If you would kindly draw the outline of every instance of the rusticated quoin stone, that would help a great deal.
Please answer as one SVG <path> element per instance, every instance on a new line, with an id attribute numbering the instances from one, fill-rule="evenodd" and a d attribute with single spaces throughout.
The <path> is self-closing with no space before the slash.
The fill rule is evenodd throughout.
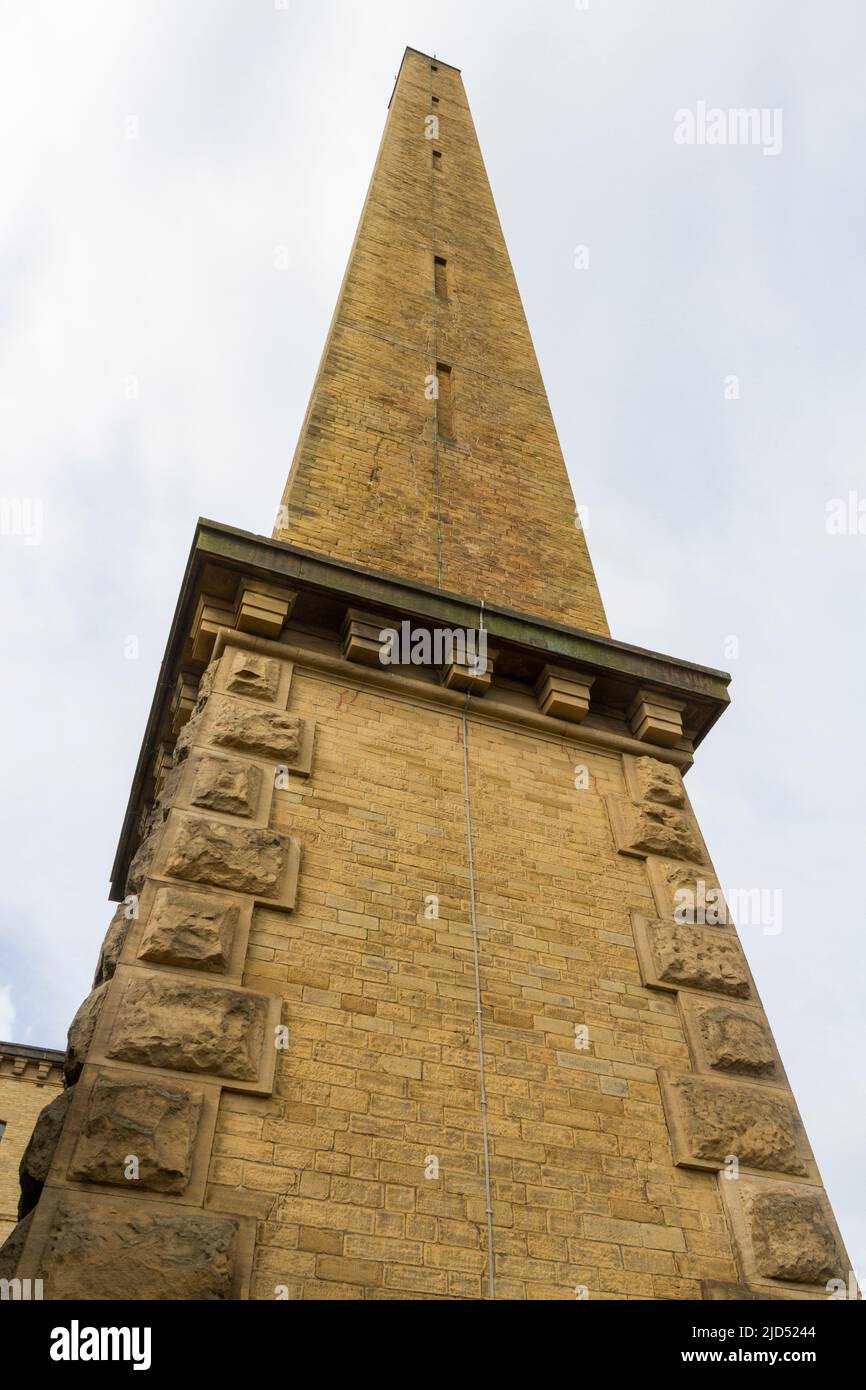
<path id="1" fill-rule="evenodd" d="M 160 826 L 165 820 L 171 807 L 175 801 L 179 784 L 183 773 L 183 768 L 178 760 L 174 759 L 166 769 L 160 790 L 156 798 L 152 820 L 155 825 Z"/>
<path id="2" fill-rule="evenodd" d="M 126 1300 L 228 1300 L 232 1295 L 232 1275 L 239 1224 L 232 1218 L 187 1211 L 170 1214 L 156 1213 L 126 1198 L 122 1206 L 112 1207 L 106 1199 L 93 1197 L 86 1203 L 65 1200 L 58 1206 L 42 1257 L 39 1275 L 45 1279 L 45 1297 L 62 1300 L 109 1300 L 117 1297 L 120 1289 Z"/>
<path id="3" fill-rule="evenodd" d="M 657 961 L 660 979 L 676 986 L 714 991 L 741 998 L 749 997 L 750 989 L 747 967 L 739 944 L 733 935 L 714 929 L 660 922 L 652 924 L 650 929 L 653 951 Z"/>
<path id="4" fill-rule="evenodd" d="M 127 984 L 112 1034 L 108 1055 L 119 1060 L 184 1072 L 213 1073 L 237 1080 L 256 1080 L 263 1050 L 267 997 L 252 991 L 205 987 L 173 977 L 159 975 L 132 979 Z"/>
<path id="5" fill-rule="evenodd" d="M 194 713 L 184 725 L 178 734 L 174 749 L 174 758 L 176 766 L 180 768 L 186 760 L 191 748 L 198 738 L 202 720 L 203 706 L 200 701 Z"/>
<path id="6" fill-rule="evenodd" d="M 74 1088 L 68 1088 L 55 1097 L 40 1113 L 21 1159 L 19 1167 L 20 1196 L 18 1210 L 19 1221 L 36 1205 L 48 1174 L 69 1107 L 74 1094 Z"/>
<path id="7" fill-rule="evenodd" d="M 287 861 L 288 845 L 284 838 L 270 830 L 235 826 L 211 821 L 183 818 L 165 864 L 165 874 L 178 878 L 271 897 L 277 894 L 281 876 Z"/>
<path id="8" fill-rule="evenodd" d="M 67 1049 L 63 1069 L 66 1085 L 70 1087 L 78 1080 L 111 982 L 106 981 L 91 992 L 82 1003 L 73 1019 L 68 1032 Z"/>
<path id="9" fill-rule="evenodd" d="M 101 947 L 94 980 L 94 988 L 112 978 L 130 926 L 127 903 L 120 904 L 111 920 Z"/>
<path id="10" fill-rule="evenodd" d="M 151 874 L 154 859 L 161 843 L 164 826 L 161 816 L 157 824 L 152 821 L 149 831 L 138 847 L 129 867 L 126 885 L 127 894 L 139 894 L 147 878 Z"/>
<path id="11" fill-rule="evenodd" d="M 238 652 L 233 655 L 226 684 L 229 691 L 237 694 L 270 701 L 275 698 L 279 689 L 280 667 L 276 660 L 256 653 Z"/>
<path id="12" fill-rule="evenodd" d="M 679 1077 L 670 1079 L 670 1092 L 690 1157 L 722 1167 L 732 1154 L 745 1167 L 803 1175 L 807 1172 L 800 1150 L 793 1111 L 788 1102 L 765 1091 L 737 1087 L 691 1077 Z"/>
<path id="13" fill-rule="evenodd" d="M 181 967 L 217 972 L 225 970 L 230 957 L 233 938 L 239 922 L 240 912 L 237 904 L 226 898 L 174 888 L 160 888 L 155 896 L 153 906 L 143 932 L 138 955 L 144 960 Z"/>
<path id="14" fill-rule="evenodd" d="M 212 704 L 214 711 L 210 728 L 210 739 L 213 744 L 237 749 L 246 753 L 288 764 L 296 760 L 300 751 L 301 721 L 295 716 L 276 710 L 256 709 L 232 699 L 214 697 Z"/>
<path id="15" fill-rule="evenodd" d="M 72 1179 L 104 1184 L 122 1184 L 168 1194 L 182 1193 L 188 1185 L 194 1144 L 202 1109 L 202 1097 L 200 1093 L 154 1078 L 145 1082 L 113 1080 L 103 1076 L 97 1079 L 90 1093 L 85 1114 L 68 1175 Z M 131 1180 L 125 1175 L 130 1156 L 138 1159 L 138 1176 Z"/>
<path id="16" fill-rule="evenodd" d="M 217 757 L 204 757 L 198 764 L 195 770 L 191 795 L 192 804 L 203 809 L 246 817 L 255 815 L 262 783 L 262 770 L 257 766 L 234 759 Z"/>
<path id="17" fill-rule="evenodd" d="M 685 804 L 685 796 L 681 777 L 677 769 L 671 765 L 651 757 L 637 757 L 633 764 L 636 781 L 642 798 L 681 809 Z"/>
<path id="18" fill-rule="evenodd" d="M 727 905 L 717 879 L 708 868 L 699 866 L 685 866 L 676 862 L 656 861 L 653 871 L 661 876 L 669 906 L 668 910 L 678 923 L 714 926 L 725 925 L 728 919 Z"/>
<path id="19" fill-rule="evenodd" d="M 758 1016 L 722 1005 L 697 1012 L 697 1022 L 709 1066 L 718 1071 L 758 1077 L 772 1077 L 777 1071 L 776 1056 L 767 1027 Z"/>
<path id="20" fill-rule="evenodd" d="M 762 1275 L 790 1282 L 823 1284 L 843 1273 L 840 1253 L 821 1201 L 816 1195 L 777 1192 L 753 1195 L 747 1206 L 747 1220 L 758 1269 Z"/>
<path id="21" fill-rule="evenodd" d="M 629 802 L 623 805 L 623 820 L 624 842 L 619 849 L 679 859 L 700 860 L 702 851 L 693 821 L 689 815 L 673 807 L 646 801 L 637 806 Z"/>
<path id="22" fill-rule="evenodd" d="M 212 693 L 220 663 L 220 657 L 211 659 L 200 680 L 198 688 L 195 713 L 200 715 Z"/>
<path id="23" fill-rule="evenodd" d="M 199 682 L 195 707 L 191 715 L 179 731 L 174 748 L 174 761 L 176 766 L 181 766 L 188 756 L 190 748 L 198 739 L 203 714 L 212 693 L 219 662 L 218 658 L 210 662 Z"/>

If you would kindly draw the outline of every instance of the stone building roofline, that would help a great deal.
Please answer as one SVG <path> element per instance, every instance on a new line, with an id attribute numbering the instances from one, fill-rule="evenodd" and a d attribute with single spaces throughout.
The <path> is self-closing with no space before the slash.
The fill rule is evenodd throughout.
<path id="1" fill-rule="evenodd" d="M 63 1051 L 0 1040 L 0 1074 L 40 1082 L 50 1080 L 60 1084 L 65 1055 Z"/>
<path id="2" fill-rule="evenodd" d="M 21 1058 L 36 1061 L 44 1061 L 59 1064 L 63 1062 L 65 1054 L 61 1050 L 38 1047 L 0 1040 L 0 1055 Z"/>

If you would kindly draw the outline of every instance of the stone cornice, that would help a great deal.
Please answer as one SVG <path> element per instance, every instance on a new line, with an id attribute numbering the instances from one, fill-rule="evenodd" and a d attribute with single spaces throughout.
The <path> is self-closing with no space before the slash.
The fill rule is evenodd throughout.
<path id="1" fill-rule="evenodd" d="M 342 596 L 347 603 L 378 605 L 451 627 L 478 627 L 479 605 L 462 596 L 337 561 L 274 540 L 200 518 L 192 551 L 235 563 L 238 567 Z M 492 638 L 523 645 L 541 657 L 570 660 L 600 671 L 614 672 L 665 687 L 675 694 L 699 694 L 720 703 L 716 718 L 728 701 L 729 674 L 598 635 L 494 605 L 484 605 L 484 624 Z"/>
<path id="2" fill-rule="evenodd" d="M 9 1042 L 0 1041 L 0 1076 L 11 1076 L 15 1078 L 42 1083 L 50 1081 L 61 1085 L 64 1055 L 62 1051 Z"/>
<path id="3" fill-rule="evenodd" d="M 172 738 L 172 699 L 177 706 L 179 675 L 189 672 L 194 682 L 204 669 L 220 628 L 236 626 L 274 638 L 291 616 L 295 632 L 284 631 L 280 640 L 298 645 L 305 631 L 338 638 L 348 609 L 363 610 L 387 626 L 407 619 L 422 627 L 478 630 L 480 606 L 466 597 L 333 560 L 279 541 L 201 518 L 197 525 L 175 612 L 112 871 L 112 898 L 122 897 L 127 866 L 134 850 L 138 820 L 149 795 L 153 764 L 162 743 Z M 687 766 L 693 752 L 728 704 L 728 674 L 495 605 L 484 606 L 483 623 L 496 654 L 495 676 L 510 693 L 550 687 L 550 676 L 570 688 L 582 680 L 592 686 L 591 719 L 579 728 L 588 741 L 640 738 L 667 746 L 671 758 Z M 674 722 L 681 720 L 681 737 L 656 732 L 646 710 L 674 710 Z M 494 692 L 476 706 L 491 718 L 499 709 Z M 240 578 L 253 581 L 262 598 L 241 597 Z M 577 737 L 577 725 L 547 719 L 550 730 L 564 729 Z M 430 698 L 453 693 L 429 685 Z M 525 720 L 537 726 L 537 707 Z M 406 682 L 394 671 L 394 686 Z M 509 715 L 520 722 L 517 707 Z M 280 595 L 292 595 L 287 605 Z"/>

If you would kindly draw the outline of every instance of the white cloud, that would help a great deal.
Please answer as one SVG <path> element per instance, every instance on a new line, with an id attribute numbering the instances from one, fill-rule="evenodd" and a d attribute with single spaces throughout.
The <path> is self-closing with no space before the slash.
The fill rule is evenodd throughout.
<path id="1" fill-rule="evenodd" d="M 0 1039 L 8 1041 L 13 1039 L 16 1011 L 12 1000 L 10 986 L 0 986 Z"/>

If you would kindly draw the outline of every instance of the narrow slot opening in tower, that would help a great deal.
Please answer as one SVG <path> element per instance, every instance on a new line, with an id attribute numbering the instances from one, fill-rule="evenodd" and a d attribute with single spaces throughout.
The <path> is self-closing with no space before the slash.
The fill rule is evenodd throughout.
<path id="1" fill-rule="evenodd" d="M 446 438 L 453 438 L 453 405 L 452 370 L 450 366 L 441 363 L 437 363 L 436 371 L 438 383 L 437 430 L 439 435 Z"/>

